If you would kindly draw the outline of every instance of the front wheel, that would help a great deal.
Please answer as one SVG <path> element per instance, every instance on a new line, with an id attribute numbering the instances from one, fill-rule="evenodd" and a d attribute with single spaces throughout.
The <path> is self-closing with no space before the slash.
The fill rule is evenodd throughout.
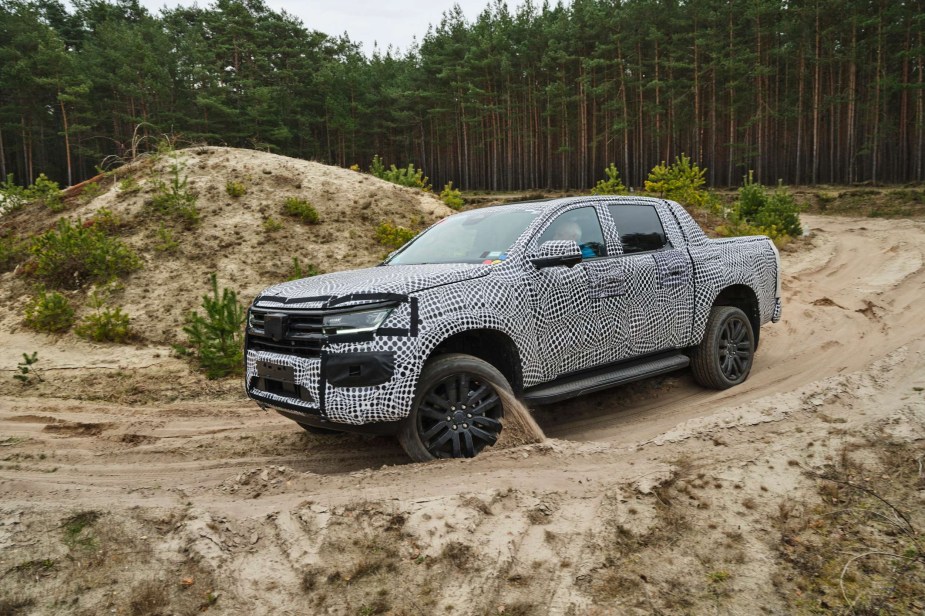
<path id="1" fill-rule="evenodd" d="M 751 323 L 745 313 L 739 308 L 728 306 L 713 306 L 704 336 L 692 355 L 692 369 L 695 380 L 703 386 L 719 389 L 726 389 L 745 381 L 752 366 L 755 347 L 755 338 Z"/>
<path id="2" fill-rule="evenodd" d="M 499 392 L 512 393 L 510 385 L 498 370 L 483 360 L 465 354 L 448 354 L 433 359 L 426 364 L 420 376 L 412 409 L 398 436 L 401 445 L 413 460 L 420 462 L 441 458 L 473 457 L 485 448 L 496 443 L 502 429 L 503 405 Z"/>

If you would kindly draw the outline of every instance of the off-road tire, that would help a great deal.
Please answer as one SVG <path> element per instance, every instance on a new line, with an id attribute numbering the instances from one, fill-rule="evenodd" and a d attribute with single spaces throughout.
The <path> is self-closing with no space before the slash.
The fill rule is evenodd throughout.
<path id="1" fill-rule="evenodd" d="M 740 308 L 729 306 L 713 306 L 711 311 L 708 323 L 702 340 L 692 353 L 691 362 L 694 378 L 701 385 L 716 389 L 727 389 L 743 382 L 749 375 L 753 362 L 755 350 L 755 335 L 748 317 Z"/>
<path id="2" fill-rule="evenodd" d="M 502 427 L 503 403 L 497 394 L 498 390 L 512 391 L 508 382 L 496 368 L 483 360 L 464 354 L 445 354 L 429 360 L 425 366 L 418 381 L 416 393 L 411 412 L 398 433 L 398 440 L 413 461 L 422 462 L 439 458 L 472 457 L 496 441 Z M 445 438 L 437 447 L 437 442 Z"/>

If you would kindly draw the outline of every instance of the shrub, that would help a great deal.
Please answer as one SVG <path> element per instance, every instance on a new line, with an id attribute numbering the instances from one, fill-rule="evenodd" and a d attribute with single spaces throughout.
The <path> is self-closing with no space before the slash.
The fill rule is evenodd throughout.
<path id="1" fill-rule="evenodd" d="M 783 186 L 779 185 L 777 189 L 771 194 L 765 207 L 755 216 L 754 221 L 759 227 L 766 229 L 778 229 L 788 236 L 795 237 L 802 235 L 802 228 L 799 218 L 800 207 Z"/>
<path id="2" fill-rule="evenodd" d="M 369 171 L 371 175 L 378 178 L 383 179 L 386 171 L 384 164 L 378 154 L 373 157 Z"/>
<path id="3" fill-rule="evenodd" d="M 34 366 L 39 360 L 36 350 L 30 354 L 22 353 L 23 360 L 18 362 L 16 370 L 18 372 L 12 376 L 24 386 L 33 384 L 33 381 L 40 382 L 44 380 Z"/>
<path id="4" fill-rule="evenodd" d="M 391 248 L 399 248 L 415 237 L 416 233 L 413 230 L 386 222 L 379 224 L 376 230 L 376 239 L 379 243 Z"/>
<path id="5" fill-rule="evenodd" d="M 12 270 L 23 261 L 24 261 L 28 254 L 23 241 L 10 233 L 9 235 L 0 235 L 0 273 Z"/>
<path id="6" fill-rule="evenodd" d="M 90 202 L 103 193 L 103 189 L 97 182 L 91 182 L 84 187 L 81 192 L 79 198 L 80 202 L 85 204 Z"/>
<path id="7" fill-rule="evenodd" d="M 228 181 L 226 184 L 226 192 L 229 196 L 233 198 L 237 198 L 242 196 L 246 193 L 246 189 L 245 185 L 241 182 L 235 181 Z"/>
<path id="8" fill-rule="evenodd" d="M 427 177 L 423 175 L 423 170 L 419 169 L 415 169 L 413 163 L 409 163 L 407 167 L 402 168 L 398 168 L 393 164 L 384 174 L 382 179 L 398 185 L 414 188 L 419 188 L 429 192 L 430 188 Z"/>
<path id="9" fill-rule="evenodd" d="M 155 245 L 155 249 L 161 252 L 169 253 L 173 253 L 177 251 L 179 245 L 174 236 L 172 230 L 161 224 L 157 231 L 157 239 L 158 241 Z"/>
<path id="10" fill-rule="evenodd" d="M 194 226 L 200 222 L 200 214 L 196 205 L 197 197 L 188 188 L 188 177 L 183 171 L 183 167 L 179 161 L 175 159 L 170 168 L 170 174 L 168 182 L 158 178 L 154 183 L 155 195 L 150 203 L 151 208 L 160 215 L 180 219 L 189 226 Z"/>
<path id="11" fill-rule="evenodd" d="M 302 222 L 308 224 L 318 224 L 320 220 L 318 213 L 314 206 L 307 201 L 296 197 L 288 197 L 285 201 L 283 207 L 283 212 L 287 215 L 298 219 Z"/>
<path id="12" fill-rule="evenodd" d="M 296 280 L 315 276 L 322 273 L 314 264 L 310 263 L 303 268 L 297 257 L 293 257 L 290 273 L 288 280 Z"/>
<path id="13" fill-rule="evenodd" d="M 27 305 L 25 309 L 25 325 L 37 331 L 52 333 L 61 333 L 67 331 L 74 323 L 74 311 L 66 297 L 58 292 L 47 293 L 43 288 Z"/>
<path id="14" fill-rule="evenodd" d="M 802 228 L 799 219 L 800 207 L 781 183 L 770 195 L 765 187 L 754 181 L 752 171 L 743 179 L 743 185 L 739 190 L 739 196 L 736 206 L 736 213 L 743 219 L 757 228 L 763 233 L 775 239 L 785 236 L 795 237 L 802 234 Z"/>
<path id="15" fill-rule="evenodd" d="M 734 237 L 765 234 L 763 230 L 737 216 L 731 216 L 729 220 L 722 225 L 716 227 L 717 234 L 724 237 Z"/>
<path id="16" fill-rule="evenodd" d="M 28 188 L 26 192 L 29 200 L 33 200 L 43 204 L 54 212 L 58 212 L 64 209 L 64 205 L 61 199 L 60 190 L 58 184 L 47 177 L 44 173 L 40 173 L 32 186 Z"/>
<path id="17" fill-rule="evenodd" d="M 132 177 L 128 177 L 120 181 L 119 190 L 121 194 L 133 194 L 139 192 L 141 189 L 141 185 Z"/>
<path id="18" fill-rule="evenodd" d="M 131 337 L 130 318 L 119 306 L 113 309 L 99 305 L 94 313 L 85 317 L 79 325 L 75 328 L 75 332 L 80 336 L 98 342 L 116 342 L 121 343 L 125 342 Z"/>
<path id="19" fill-rule="evenodd" d="M 283 223 L 276 219 L 270 216 L 263 221 L 262 225 L 265 232 L 270 233 L 274 233 L 281 230 L 284 226 Z"/>
<path id="20" fill-rule="evenodd" d="M 427 177 L 423 175 L 423 169 L 415 169 L 414 163 L 409 163 L 407 167 L 402 168 L 398 168 L 393 164 L 387 169 L 379 156 L 374 155 L 370 169 L 370 174 L 378 178 L 400 185 L 413 188 L 419 188 L 426 191 L 431 189 Z"/>
<path id="21" fill-rule="evenodd" d="M 464 201 L 461 197 L 461 191 L 453 188 L 453 184 L 452 181 L 446 184 L 440 194 L 441 200 L 449 207 L 455 210 L 460 210 L 464 204 Z"/>
<path id="22" fill-rule="evenodd" d="M 107 281 L 140 268 L 141 262 L 137 255 L 126 245 L 93 225 L 85 226 L 79 221 L 76 225 L 65 219 L 60 219 L 55 228 L 33 239 L 30 249 L 35 261 L 34 275 L 50 286 L 61 288 L 76 288 L 88 281 Z"/>
<path id="23" fill-rule="evenodd" d="M 0 182 L 0 215 L 21 209 L 29 200 L 26 189 L 14 183 L 12 174 L 9 174 L 3 182 Z"/>
<path id="24" fill-rule="evenodd" d="M 20 209 L 28 202 L 38 202 L 46 206 L 54 212 L 58 212 L 64 209 L 58 184 L 41 173 L 31 187 L 20 187 L 14 183 L 12 174 L 8 175 L 4 182 L 0 183 L 0 215 Z"/>
<path id="25" fill-rule="evenodd" d="M 670 165 L 666 165 L 664 161 L 653 168 L 645 182 L 645 191 L 667 199 L 671 199 L 689 207 L 708 208 L 711 204 L 710 195 L 702 188 L 705 183 L 705 175 L 706 169 L 702 169 L 688 157 L 683 154 Z"/>
<path id="26" fill-rule="evenodd" d="M 121 219 L 113 212 L 107 208 L 99 208 L 88 220 L 84 222 L 84 226 L 91 226 L 101 230 L 108 234 L 116 232 L 122 224 Z"/>
<path id="27" fill-rule="evenodd" d="M 201 370 L 205 372 L 208 378 L 217 378 L 241 373 L 243 361 L 243 340 L 242 331 L 245 318 L 244 309 L 238 301 L 235 292 L 226 288 L 219 295 L 216 273 L 210 275 L 212 294 L 203 296 L 202 307 L 205 312 L 205 317 L 196 311 L 189 312 L 183 331 L 187 334 L 189 348 L 177 347 L 178 352 L 185 353 L 191 351 L 195 354 Z"/>
<path id="28" fill-rule="evenodd" d="M 612 163 L 603 170 L 608 179 L 598 181 L 594 188 L 590 191 L 594 195 L 617 195 L 626 192 L 626 188 L 621 179 L 618 171 L 615 165 Z"/>

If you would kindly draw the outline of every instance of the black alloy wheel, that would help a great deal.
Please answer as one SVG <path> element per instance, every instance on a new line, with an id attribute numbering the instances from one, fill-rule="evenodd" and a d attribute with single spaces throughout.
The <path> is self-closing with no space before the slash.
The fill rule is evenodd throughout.
<path id="1" fill-rule="evenodd" d="M 718 347 L 718 357 L 723 374 L 731 381 L 737 381 L 747 374 L 751 366 L 752 354 L 752 345 L 748 322 L 743 315 L 734 315 L 725 320 L 720 335 L 720 339 Z"/>
<path id="2" fill-rule="evenodd" d="M 510 392 L 510 388 L 503 376 L 490 364 L 471 356 L 459 354 L 439 356 L 426 365 L 420 379 L 414 408 L 399 436 L 399 440 L 411 458 L 418 462 L 441 458 L 474 457 L 484 449 L 496 443 L 502 430 L 503 402 L 499 393 L 500 389 Z"/>
<path id="3" fill-rule="evenodd" d="M 727 389 L 744 381 L 748 376 L 752 367 L 755 350 L 755 335 L 750 320 L 740 308 L 729 306 L 713 306 L 703 338 L 691 355 L 692 373 L 699 384 L 716 389 Z"/>

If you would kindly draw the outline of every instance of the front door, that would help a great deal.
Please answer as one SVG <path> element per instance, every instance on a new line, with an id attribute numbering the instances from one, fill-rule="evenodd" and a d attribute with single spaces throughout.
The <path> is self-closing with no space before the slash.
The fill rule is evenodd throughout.
<path id="1" fill-rule="evenodd" d="M 606 256 L 605 243 L 597 213 L 593 205 L 567 211 L 556 218 L 542 231 L 534 244 L 534 248 L 549 240 L 573 240 L 581 247 L 584 261 L 572 267 L 561 266 L 547 267 L 533 271 L 529 277 L 528 293 L 536 320 L 537 346 L 544 359 L 544 380 L 592 367 L 600 363 L 608 352 L 601 344 L 602 337 L 600 316 L 602 299 L 596 289 L 596 279 L 591 268 L 602 257 Z"/>

